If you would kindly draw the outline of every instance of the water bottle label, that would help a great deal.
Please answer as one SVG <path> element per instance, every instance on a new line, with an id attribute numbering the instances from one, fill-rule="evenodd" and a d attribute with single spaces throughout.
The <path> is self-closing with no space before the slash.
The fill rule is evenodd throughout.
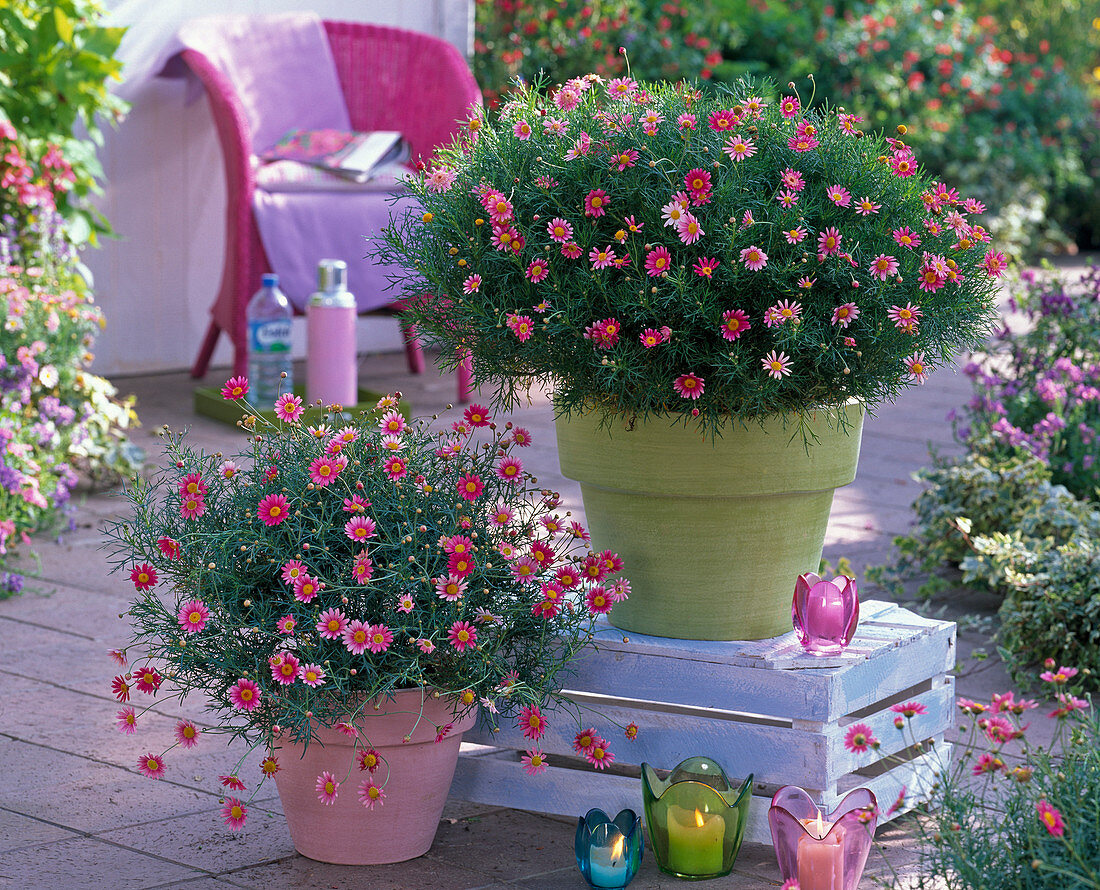
<path id="1" fill-rule="evenodd" d="M 291 322 L 287 320 L 268 320 L 266 321 L 253 321 L 249 323 L 249 348 L 254 352 L 289 352 L 291 347 Z"/>

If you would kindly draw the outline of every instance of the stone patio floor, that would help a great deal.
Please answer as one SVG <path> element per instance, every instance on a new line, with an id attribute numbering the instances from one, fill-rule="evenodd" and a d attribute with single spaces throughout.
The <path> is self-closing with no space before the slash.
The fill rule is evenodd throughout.
<path id="1" fill-rule="evenodd" d="M 76 515 L 77 528 L 58 542 L 37 542 L 37 560 L 27 555 L 20 564 L 29 577 L 24 592 L 0 605 L 0 887 L 60 890 L 131 888 L 371 888 L 581 890 L 585 885 L 573 862 L 574 821 L 450 800 L 432 851 L 417 860 L 395 865 L 363 868 L 324 865 L 295 854 L 275 794 L 253 801 L 247 828 L 235 835 L 221 825 L 217 777 L 235 761 L 216 738 L 191 752 L 175 752 L 175 769 L 156 783 L 135 773 L 136 743 L 113 729 L 117 705 L 108 688 L 116 668 L 106 651 L 127 641 L 120 616 L 133 592 L 127 578 L 110 575 L 100 544 L 102 524 L 124 506 L 110 492 L 85 496 Z M 944 453 L 958 452 L 944 414 L 969 398 L 969 383 L 962 374 L 945 368 L 867 421 L 857 479 L 837 493 L 824 553 L 831 562 L 847 556 L 861 579 L 864 567 L 887 561 L 893 536 L 908 531 L 911 503 L 918 489 L 910 474 L 928 462 L 929 444 Z M 161 424 L 190 429 L 192 441 L 210 450 L 234 451 L 240 432 L 192 413 L 193 380 L 180 373 L 116 379 L 122 393 L 136 393 L 143 427 L 134 436 L 156 460 L 160 445 L 153 432 Z M 439 413 L 446 422 L 457 416 L 453 375 L 408 375 L 401 354 L 361 356 L 360 381 L 374 390 L 405 392 L 417 414 Z M 512 419 L 533 431 L 534 445 L 523 457 L 542 485 L 562 492 L 566 508 L 583 514 L 578 487 L 558 472 L 551 410 L 545 395 L 537 394 Z M 965 627 L 960 633 L 958 693 L 979 700 L 1010 685 L 985 634 Z M 731 876 L 706 883 L 708 890 L 775 887 L 781 880 L 771 848 L 746 845 Z M 878 831 L 891 865 L 903 872 L 915 861 L 911 827 L 903 820 Z M 632 889 L 683 887 L 682 883 L 661 874 L 648 853 Z M 945 617 L 992 613 L 996 603 L 972 597 L 948 602 Z M 888 873 L 880 852 L 874 852 L 861 888 L 875 886 L 874 874 Z M 171 703 L 157 709 L 166 728 L 180 709 Z M 206 383 L 220 385 L 227 373 L 214 370 Z M 974 649 L 991 649 L 988 660 L 971 660 Z M 883 595 L 863 587 L 864 598 Z"/>

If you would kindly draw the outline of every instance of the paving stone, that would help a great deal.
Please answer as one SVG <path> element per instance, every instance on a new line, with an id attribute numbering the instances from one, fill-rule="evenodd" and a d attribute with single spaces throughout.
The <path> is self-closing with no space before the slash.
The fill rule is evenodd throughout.
<path id="1" fill-rule="evenodd" d="M 25 848 L 6 854 L 0 870 L 0 887 L 41 890 L 102 890 L 106 888 L 131 888 L 146 887 L 195 875 L 192 869 L 151 857 L 93 838 L 75 838 Z"/>
<path id="2" fill-rule="evenodd" d="M 142 887 L 142 890 L 230 890 L 241 886 L 221 878 L 199 877 L 183 881 L 175 881 Z"/>
<path id="3" fill-rule="evenodd" d="M 122 829 L 98 834 L 101 839 L 116 842 L 190 866 L 220 873 L 270 863 L 296 855 L 283 816 L 250 805 L 247 823 L 242 830 L 234 832 L 224 825 L 220 804 L 211 800 L 211 807 L 205 811 L 144 824 L 138 829 Z"/>
<path id="4" fill-rule="evenodd" d="M 424 889 L 469 890 L 486 887 L 502 890 L 508 885 L 482 873 L 477 864 L 481 854 L 480 849 L 468 868 L 441 861 L 429 854 L 403 863 L 369 866 L 341 866 L 315 862 L 299 855 L 271 864 L 228 873 L 221 876 L 235 885 L 246 888 L 324 888 L 328 890 L 404 890 Z"/>
<path id="5" fill-rule="evenodd" d="M 73 832 L 50 823 L 28 817 L 4 808 L 0 808 L 0 856 L 23 847 L 74 837 Z M 4 867 L 0 866 L 0 875 Z"/>
<path id="6" fill-rule="evenodd" d="M 201 793 L 165 780 L 149 780 L 132 770 L 93 761 L 83 757 L 0 736 L 0 761 L 4 766 L 4 776 L 16 778 L 0 784 L 0 807 L 25 816 L 47 821 L 79 833 L 93 833 L 208 809 L 216 796 L 210 793 Z"/>

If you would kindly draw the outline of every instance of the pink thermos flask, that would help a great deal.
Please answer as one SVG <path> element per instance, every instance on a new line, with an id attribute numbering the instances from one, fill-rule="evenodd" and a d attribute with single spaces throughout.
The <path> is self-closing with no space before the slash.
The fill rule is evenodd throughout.
<path id="1" fill-rule="evenodd" d="M 311 296 L 307 312 L 307 373 L 306 387 L 307 401 L 314 404 L 319 398 L 324 405 L 338 404 L 349 408 L 358 403 L 356 341 L 357 312 L 355 298 L 346 288 L 347 269 L 345 261 L 326 259 L 320 261 L 318 269 L 318 291 Z"/>

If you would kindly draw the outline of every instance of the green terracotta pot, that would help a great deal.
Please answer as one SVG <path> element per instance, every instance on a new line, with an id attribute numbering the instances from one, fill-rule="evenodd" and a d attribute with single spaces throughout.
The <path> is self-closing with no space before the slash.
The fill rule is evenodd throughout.
<path id="1" fill-rule="evenodd" d="M 624 630 L 666 637 L 711 640 L 771 638 L 791 630 L 791 602 L 797 575 L 818 571 L 834 490 L 854 480 L 863 424 L 862 408 L 854 403 L 844 407 L 845 423 L 837 423 L 841 410 L 819 411 L 810 417 L 805 439 L 794 419 L 780 416 L 744 426 L 734 420 L 713 442 L 695 429 L 667 418 L 637 419 L 630 430 L 620 419 L 601 429 L 599 414 L 559 416 L 556 421 L 559 461 L 564 475 L 579 482 L 594 550 L 610 549 L 621 556 L 633 593 L 611 611 L 610 622 Z"/>

